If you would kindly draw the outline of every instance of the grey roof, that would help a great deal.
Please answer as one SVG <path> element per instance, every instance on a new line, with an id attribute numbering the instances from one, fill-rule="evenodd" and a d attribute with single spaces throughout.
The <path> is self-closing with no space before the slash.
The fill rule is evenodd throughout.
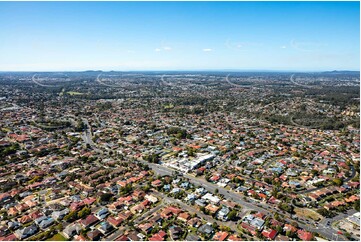
<path id="1" fill-rule="evenodd" d="M 16 221 L 9 221 L 7 225 L 9 229 L 18 229 L 16 228 L 20 227 L 20 223 L 19 223 Z"/>
<path id="2" fill-rule="evenodd" d="M 206 206 L 206 201 L 202 199 L 197 199 L 195 202 L 196 204 L 203 207 Z"/>
<path id="3" fill-rule="evenodd" d="M 223 206 L 222 208 L 218 213 L 223 216 L 224 214 L 224 216 L 228 214 L 230 211 L 231 210 L 227 207 Z"/>
<path id="4" fill-rule="evenodd" d="M 185 240 L 188 241 L 200 241 L 201 240 L 200 237 L 197 236 L 197 235 L 189 233 L 186 237 Z"/>
<path id="5" fill-rule="evenodd" d="M 63 231 L 63 233 L 67 235 L 70 238 L 75 235 L 80 233 L 81 229 L 82 231 L 82 226 L 81 228 L 80 224 L 76 223 L 77 224 L 69 224 Z"/>
<path id="6" fill-rule="evenodd" d="M 33 225 L 27 227 L 22 229 L 19 229 L 15 231 L 15 235 L 20 239 L 24 239 L 36 233 L 38 230 L 37 226 L 33 224 Z"/>
<path id="7" fill-rule="evenodd" d="M 206 224 L 202 225 L 200 228 L 199 226 L 198 232 L 200 232 L 206 234 L 210 234 L 214 232 L 214 230 L 212 226 L 208 224 Z"/>
<path id="8" fill-rule="evenodd" d="M 40 224 L 43 220 L 47 219 L 48 217 L 44 215 L 45 216 L 42 216 L 34 220 L 36 224 Z"/>
<path id="9" fill-rule="evenodd" d="M 40 228 L 43 229 L 48 227 L 56 221 L 52 218 L 48 218 L 42 221 L 41 222 L 39 225 Z"/>
<path id="10" fill-rule="evenodd" d="M 69 213 L 69 209 L 67 208 L 64 209 L 60 211 L 56 211 L 51 214 L 52 218 L 58 220 L 58 219 L 62 219 L 65 215 Z"/>

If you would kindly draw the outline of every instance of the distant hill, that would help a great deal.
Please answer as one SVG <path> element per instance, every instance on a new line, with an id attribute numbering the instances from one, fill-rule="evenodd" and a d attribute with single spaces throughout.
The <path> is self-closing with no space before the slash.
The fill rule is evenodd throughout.
<path id="1" fill-rule="evenodd" d="M 332 71 L 327 71 L 322 73 L 329 74 L 349 74 L 356 75 L 360 75 L 360 71 L 349 71 L 345 70 L 339 71 L 336 70 Z"/>

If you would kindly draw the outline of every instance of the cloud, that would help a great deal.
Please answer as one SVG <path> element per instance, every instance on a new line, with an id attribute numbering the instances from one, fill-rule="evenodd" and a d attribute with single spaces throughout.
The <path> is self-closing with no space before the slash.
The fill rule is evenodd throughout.
<path id="1" fill-rule="evenodd" d="M 210 48 L 209 48 L 204 48 L 203 51 L 206 52 L 210 52 L 214 50 Z"/>
<path id="2" fill-rule="evenodd" d="M 155 48 L 154 51 L 158 52 L 165 51 L 170 51 L 173 49 L 169 46 L 163 46 L 159 48 Z"/>
<path id="3" fill-rule="evenodd" d="M 288 47 L 284 46 L 279 47 L 282 49 L 286 49 Z"/>
<path id="4" fill-rule="evenodd" d="M 254 42 L 238 42 L 232 41 L 229 39 L 227 39 L 225 43 L 226 48 L 239 51 L 246 51 L 251 49 L 255 47 L 259 47 L 264 45 L 262 43 Z"/>
<path id="5" fill-rule="evenodd" d="M 318 42 L 305 42 L 297 41 L 293 39 L 290 42 L 290 46 L 295 49 L 301 51 L 316 51 L 326 46 L 326 44 Z"/>

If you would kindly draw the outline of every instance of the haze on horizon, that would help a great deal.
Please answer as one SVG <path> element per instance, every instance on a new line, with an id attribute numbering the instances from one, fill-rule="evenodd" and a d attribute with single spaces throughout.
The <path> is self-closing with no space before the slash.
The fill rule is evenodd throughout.
<path id="1" fill-rule="evenodd" d="M 0 43 L 0 71 L 48 71 L 111 70 L 209 70 L 213 69 L 301 71 L 359 70 L 360 62 L 360 2 L 354 2 L 132 2 L 0 2 L 0 28 L 2 32 Z"/>

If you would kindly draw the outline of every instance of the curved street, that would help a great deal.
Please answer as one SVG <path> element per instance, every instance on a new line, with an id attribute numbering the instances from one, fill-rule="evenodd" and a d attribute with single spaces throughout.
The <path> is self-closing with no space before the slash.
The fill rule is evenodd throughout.
<path id="1" fill-rule="evenodd" d="M 259 201 L 248 198 L 249 202 L 245 200 L 244 196 L 237 193 L 233 192 L 201 179 L 188 174 L 183 174 L 184 177 L 188 179 L 194 184 L 198 186 L 201 186 L 213 193 L 217 188 L 220 195 L 221 193 L 225 198 L 229 200 L 237 203 L 242 206 L 242 209 L 252 210 L 259 211 L 265 214 L 270 215 L 277 213 L 283 216 L 284 220 L 288 223 L 296 222 L 300 227 L 309 231 L 318 233 L 326 238 L 330 240 L 345 240 L 344 236 L 337 234 L 337 231 L 331 227 L 317 227 L 314 221 L 307 221 L 303 222 L 298 220 L 295 220 L 290 217 L 288 213 L 284 212 L 279 209 L 264 203 L 263 204 Z M 160 175 L 167 175 L 172 176 L 176 170 L 157 164 L 151 163 L 141 160 L 141 162 L 148 165 L 156 173 Z"/>

